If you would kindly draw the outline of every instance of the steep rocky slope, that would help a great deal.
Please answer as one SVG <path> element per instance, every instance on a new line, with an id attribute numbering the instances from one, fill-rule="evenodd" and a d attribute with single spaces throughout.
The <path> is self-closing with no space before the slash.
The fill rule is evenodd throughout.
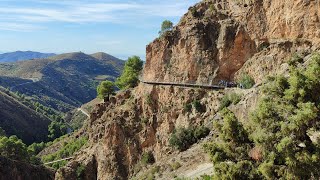
<path id="1" fill-rule="evenodd" d="M 319 42 L 320 35 L 319 28 L 320 24 L 319 1 L 290 1 L 254 0 L 256 1 L 244 0 L 230 1 L 222 0 L 218 1 L 208 0 L 196 5 L 186 14 L 174 29 L 163 37 L 157 39 L 147 47 L 147 54 L 146 65 L 144 71 L 144 78 L 148 80 L 197 82 L 200 83 L 214 83 L 221 79 L 232 80 L 235 74 L 243 65 L 247 61 L 252 58 L 254 60 L 263 57 L 267 58 L 271 56 L 275 55 L 279 52 L 286 55 L 295 51 L 305 48 L 309 49 Z M 268 54 L 254 55 L 264 48 L 268 48 Z M 283 56 L 279 61 L 284 62 Z M 259 65 L 261 60 L 255 63 Z M 276 59 L 277 55 L 272 58 Z"/>
<path id="2" fill-rule="evenodd" d="M 69 53 L 51 57 L 47 59 L 37 59 L 30 61 L 22 61 L 10 64 L 0 64 L 0 75 L 8 77 L 0 78 L 0 85 L 10 88 L 13 91 L 17 91 L 31 97 L 35 100 L 47 106 L 55 109 L 59 111 L 66 112 L 79 106 L 95 98 L 96 96 L 96 87 L 99 81 L 107 79 L 113 80 L 120 75 L 124 63 L 125 62 L 109 55 L 102 53 L 97 54 L 97 58 L 83 53 Z M 18 80 L 12 81 L 13 78 L 21 78 L 26 82 L 20 83 Z"/>
<path id="3" fill-rule="evenodd" d="M 48 133 L 47 128 L 50 123 L 50 120 L 42 115 L 24 105 L 16 99 L 6 94 L 0 90 L 0 127 L 5 130 L 6 134 L 10 136 L 11 135 L 17 135 L 21 139 L 25 142 L 23 143 L 30 144 L 34 142 L 38 142 L 45 141 L 47 138 Z"/>
<path id="4" fill-rule="evenodd" d="M 175 28 L 147 46 L 147 57 L 145 67 L 143 71 L 143 79 L 149 81 L 164 81 L 214 84 L 221 80 L 227 80 L 231 81 L 240 77 L 245 73 L 249 73 L 259 84 L 268 74 L 282 73 L 286 71 L 288 58 L 294 53 L 306 54 L 318 49 L 320 36 L 319 32 L 320 22 L 319 1 L 292 0 L 288 1 L 256 0 L 204 0 L 189 9 Z M 118 94 L 108 102 L 97 105 L 91 116 L 89 123 L 84 128 L 89 137 L 88 146 L 80 152 L 76 156 L 66 167 L 59 170 L 56 174 L 56 179 L 74 179 L 75 169 L 80 165 L 85 166 L 84 175 L 85 179 L 122 179 L 139 178 L 147 168 L 140 170 L 136 168 L 140 161 L 143 152 L 151 151 L 155 159 L 156 164 L 163 164 L 165 159 L 173 153 L 178 153 L 169 144 L 169 137 L 177 128 L 202 125 L 210 127 L 213 120 L 220 117 L 216 114 L 219 108 L 221 98 L 226 94 L 234 92 L 242 95 L 242 99 L 239 104 L 230 106 L 240 120 L 244 122 L 250 110 L 254 108 L 259 98 L 259 86 L 249 90 L 243 90 L 235 88 L 217 91 L 177 87 L 149 85 L 140 83 L 138 87 Z M 188 109 L 184 107 L 195 101 L 200 102 L 200 111 L 196 108 Z M 166 172 L 163 165 L 156 173 Z M 157 178 L 162 178 L 158 174 Z"/>
<path id="5" fill-rule="evenodd" d="M 54 178 L 54 171 L 46 168 L 42 166 L 34 166 L 23 162 L 15 161 L 2 157 L 0 157 L 0 179 L 3 180 L 10 180 L 8 179 L 15 180 L 21 180 L 19 179 L 28 180 L 53 180 Z"/>

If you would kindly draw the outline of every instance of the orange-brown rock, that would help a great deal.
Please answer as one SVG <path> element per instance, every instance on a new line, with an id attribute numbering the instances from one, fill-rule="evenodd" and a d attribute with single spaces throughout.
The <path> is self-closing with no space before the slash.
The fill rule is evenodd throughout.
<path id="1" fill-rule="evenodd" d="M 251 58 L 267 44 L 278 39 L 286 40 L 292 42 L 302 39 L 308 40 L 312 44 L 319 42 L 320 36 L 320 6 L 318 1 L 307 1 L 303 0 L 287 1 L 265 0 L 206 0 L 191 8 L 174 29 L 156 40 L 147 46 L 147 51 L 146 64 L 144 70 L 143 79 L 150 81 L 162 81 L 202 83 L 210 84 L 216 82 L 221 79 L 228 80 L 233 79 L 234 75 L 243 65 L 247 60 Z M 276 59 L 278 54 L 271 54 Z"/>
<path id="2" fill-rule="evenodd" d="M 269 0 L 205 0 L 192 7 L 183 17 L 177 26 L 147 46 L 147 55 L 145 67 L 143 71 L 143 79 L 147 81 L 164 81 L 215 84 L 219 79 L 230 80 L 238 78 L 244 73 L 250 73 L 259 83 L 268 73 L 285 72 L 287 57 L 295 52 L 304 52 L 308 54 L 311 50 L 319 48 L 319 2 L 314 0 L 291 0 L 287 1 Z M 185 88 L 156 86 L 141 84 L 132 90 L 120 93 L 111 101 L 97 106 L 85 130 L 89 135 L 89 144 L 66 167 L 59 170 L 55 179 L 67 179 L 73 175 L 78 164 L 86 165 L 85 175 L 88 179 L 95 177 L 99 179 L 127 179 L 135 175 L 134 168 L 139 161 L 143 152 L 152 152 L 157 162 L 175 150 L 169 146 L 169 139 L 172 132 L 179 127 L 186 127 L 194 125 L 210 125 L 219 107 L 219 101 L 224 94 L 234 90 L 225 90 L 224 92 Z M 239 90 L 243 95 L 242 101 L 235 107 L 230 107 L 240 121 L 244 121 L 248 115 L 248 110 L 256 105 L 259 95 L 258 88 L 251 90 Z M 197 112 L 193 107 L 190 112 L 184 107 L 197 99 L 203 107 L 203 112 Z M 258 151 L 254 151 L 252 157 L 259 160 L 260 156 Z"/>

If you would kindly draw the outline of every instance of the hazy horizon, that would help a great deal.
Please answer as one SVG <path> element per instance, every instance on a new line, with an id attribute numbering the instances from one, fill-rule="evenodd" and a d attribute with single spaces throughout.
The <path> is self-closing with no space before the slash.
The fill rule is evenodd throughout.
<path id="1" fill-rule="evenodd" d="M 137 55 L 145 60 L 145 46 L 156 38 L 162 21 L 168 19 L 176 24 L 189 7 L 195 4 L 198 0 L 178 0 L 174 2 L 168 0 L 160 1 L 150 1 L 146 2 L 141 0 L 136 1 L 124 0 L 117 1 L 113 0 L 81 0 L 77 1 L 73 0 L 62 1 L 42 0 L 26 0 L 22 2 L 18 0 L 0 0 L 0 39 L 1 43 L 0 48 L 0 53 L 19 51 L 31 51 L 60 54 L 70 52 L 77 52 L 81 51 L 85 53 L 90 54 L 97 52 L 105 52 L 114 56 L 124 59 L 132 55 Z"/>

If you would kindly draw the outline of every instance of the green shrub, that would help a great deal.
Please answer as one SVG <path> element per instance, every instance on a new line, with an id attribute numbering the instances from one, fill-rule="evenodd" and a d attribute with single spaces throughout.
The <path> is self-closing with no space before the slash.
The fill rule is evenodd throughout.
<path id="1" fill-rule="evenodd" d="M 191 7 L 191 9 L 190 10 L 193 17 L 197 17 L 198 15 L 197 9 L 195 7 Z"/>
<path id="2" fill-rule="evenodd" d="M 209 8 L 212 13 L 215 13 L 217 11 L 214 5 L 215 4 L 211 4 Z"/>
<path id="3" fill-rule="evenodd" d="M 81 164 L 78 166 L 77 167 L 76 171 L 77 179 L 79 180 L 83 179 L 83 175 L 85 170 L 85 166 Z"/>
<path id="4" fill-rule="evenodd" d="M 66 124 L 62 122 L 52 121 L 48 127 L 49 134 L 48 135 L 49 140 L 54 140 L 66 134 L 67 134 L 67 128 Z"/>
<path id="5" fill-rule="evenodd" d="M 193 144 L 197 142 L 202 138 L 206 137 L 209 133 L 211 131 L 207 128 L 203 126 L 199 126 L 201 127 L 178 128 L 173 134 L 172 132 L 169 142 L 172 147 L 176 148 L 181 151 L 183 151 L 187 149 Z"/>
<path id="6" fill-rule="evenodd" d="M 155 178 L 155 174 L 158 173 L 159 173 L 160 169 L 160 167 L 158 166 L 154 166 L 156 167 L 153 167 L 141 176 L 140 179 L 149 180 L 154 180 Z"/>
<path id="7" fill-rule="evenodd" d="M 42 157 L 42 161 L 45 162 L 49 162 L 60 159 L 66 158 L 72 156 L 75 152 L 79 151 L 81 147 L 82 147 L 87 143 L 88 139 L 87 137 L 82 137 L 75 140 L 71 140 L 67 143 L 63 145 L 63 147 L 56 152 L 52 154 L 47 155 Z M 52 167 L 56 169 L 60 169 L 59 168 L 64 166 L 67 162 L 65 161 L 59 161 L 61 162 L 54 163 L 50 165 Z"/>
<path id="8" fill-rule="evenodd" d="M 240 84 L 244 87 L 242 88 L 248 89 L 252 88 L 255 84 L 255 82 L 253 78 L 249 75 L 248 74 L 244 74 L 244 76 L 243 74 L 238 83 L 239 84 Z"/>
<path id="9" fill-rule="evenodd" d="M 170 165 L 172 169 L 172 170 L 176 170 L 180 168 L 181 166 L 182 165 L 178 162 L 174 162 L 171 164 Z"/>
<path id="10" fill-rule="evenodd" d="M 243 125 L 238 121 L 232 112 L 225 108 L 222 112 L 223 121 L 215 122 L 216 137 L 214 137 L 212 142 L 206 144 L 205 149 L 210 155 L 214 165 L 215 172 L 213 179 L 320 179 L 320 166 L 319 162 L 320 158 L 320 147 L 317 141 L 311 138 L 314 132 L 319 132 L 320 126 L 319 120 L 320 114 L 320 100 L 319 96 L 320 86 L 320 54 L 314 54 L 310 59 L 310 63 L 307 67 L 295 68 L 289 68 L 290 77 L 286 78 L 282 76 L 269 78 L 269 82 L 265 86 L 263 93 L 257 107 Z"/>
<path id="11" fill-rule="evenodd" d="M 298 63 L 302 63 L 303 61 L 303 59 L 299 54 L 295 53 L 288 62 L 289 65 L 295 67 L 296 67 Z"/>
<path id="12" fill-rule="evenodd" d="M 28 152 L 33 154 L 36 155 L 42 151 L 46 146 L 47 145 L 43 142 L 39 143 L 34 143 L 28 146 Z"/>
<path id="13" fill-rule="evenodd" d="M 168 20 L 164 20 L 161 25 L 161 30 L 159 32 L 160 37 L 161 36 L 167 32 L 172 30 L 173 28 L 173 23 L 172 22 Z"/>
<path id="14" fill-rule="evenodd" d="M 199 100 L 196 100 L 192 102 L 193 107 L 195 108 L 197 112 L 204 112 L 205 111 L 205 107 L 201 104 Z"/>
<path id="15" fill-rule="evenodd" d="M 231 105 L 231 104 L 235 104 L 234 105 L 240 102 L 241 100 L 241 95 L 240 95 L 236 93 L 230 93 L 232 94 L 228 94 L 224 95 L 220 102 L 219 110 L 221 110 Z"/>
<path id="16" fill-rule="evenodd" d="M 192 108 L 192 104 L 189 103 L 184 105 L 184 110 L 187 112 L 191 112 Z"/>
<path id="17" fill-rule="evenodd" d="M 153 152 L 148 151 L 150 152 L 144 152 L 141 157 L 141 163 L 145 165 L 148 164 L 153 164 L 155 161 L 154 157 L 152 153 Z"/>

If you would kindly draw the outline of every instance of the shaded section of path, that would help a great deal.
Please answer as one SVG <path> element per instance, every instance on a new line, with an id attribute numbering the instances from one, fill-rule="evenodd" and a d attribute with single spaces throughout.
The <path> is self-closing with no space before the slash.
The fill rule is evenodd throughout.
<path id="1" fill-rule="evenodd" d="M 163 82 L 147 81 L 142 80 L 144 79 L 139 78 L 140 82 L 146 84 L 154 85 L 171 86 L 185 87 L 196 88 L 213 89 L 219 90 L 220 89 L 225 89 L 225 86 L 214 85 L 200 84 L 184 83 L 167 82 Z"/>
<path id="2" fill-rule="evenodd" d="M 187 87 L 194 88 L 212 89 L 217 89 L 215 90 L 224 89 L 227 87 L 218 85 L 201 84 L 185 83 L 168 82 L 162 82 L 152 81 L 148 81 L 142 80 L 144 79 L 140 77 L 139 80 L 142 83 L 152 85 L 169 86 Z"/>

